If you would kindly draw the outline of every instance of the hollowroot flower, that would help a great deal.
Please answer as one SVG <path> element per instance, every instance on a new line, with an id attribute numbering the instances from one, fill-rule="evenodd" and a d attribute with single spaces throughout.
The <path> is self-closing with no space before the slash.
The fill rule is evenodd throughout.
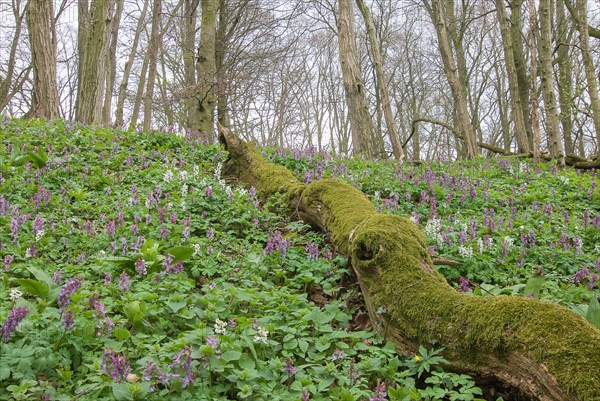
<path id="1" fill-rule="evenodd" d="M 7 343 L 10 338 L 11 334 L 15 331 L 17 327 L 20 323 L 29 313 L 29 309 L 25 307 L 13 307 L 6 321 L 5 321 L 0 329 L 0 333 L 2 333 L 2 341 Z"/>

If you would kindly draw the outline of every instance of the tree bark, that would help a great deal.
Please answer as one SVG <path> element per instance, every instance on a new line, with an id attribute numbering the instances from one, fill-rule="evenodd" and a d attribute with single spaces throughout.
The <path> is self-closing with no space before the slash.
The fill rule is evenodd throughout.
<path id="1" fill-rule="evenodd" d="M 537 64 L 537 45 L 536 41 L 537 23 L 537 16 L 535 0 L 529 0 L 530 15 L 529 20 L 529 25 L 530 27 L 528 40 L 531 51 L 530 57 L 532 61 L 531 65 L 529 85 L 530 99 L 532 114 L 531 118 L 533 139 L 533 158 L 536 165 L 540 162 L 540 156 L 541 136 L 539 120 L 539 105 L 537 91 L 537 86 L 536 82 L 538 74 Z"/>
<path id="2" fill-rule="evenodd" d="M 144 97 L 144 110 L 143 129 L 146 130 L 150 129 L 152 114 L 154 88 L 156 79 L 157 63 L 157 58 L 159 46 L 159 27 L 160 21 L 159 21 L 162 5 L 162 0 L 154 0 L 152 12 L 152 24 L 150 40 L 148 48 L 148 74 L 146 91 Z"/>
<path id="3" fill-rule="evenodd" d="M 78 40 L 83 40 L 84 44 L 78 43 L 79 52 L 83 50 L 83 54 L 79 54 L 79 77 L 76 107 L 76 120 L 86 124 L 101 123 L 102 101 L 106 67 L 107 42 L 113 6 L 113 0 L 93 0 L 90 5 L 89 12 L 82 16 L 83 20 L 89 18 L 89 25 L 80 23 L 80 29 L 85 29 L 85 32 L 79 32 Z M 87 7 L 83 7 L 81 3 L 88 3 L 84 0 L 80 0 L 80 11 L 87 11 Z"/>
<path id="4" fill-rule="evenodd" d="M 571 55 L 569 54 L 571 45 L 571 30 L 570 25 L 565 17 L 564 5 L 562 0 L 557 2 L 556 7 L 556 16 L 558 28 L 558 44 L 556 61 L 558 65 L 558 100 L 560 108 L 560 120 L 563 132 L 564 148 L 566 154 L 574 153 L 574 149 L 572 137 L 573 127 L 572 113 L 573 79 L 573 69 Z"/>
<path id="5" fill-rule="evenodd" d="M 522 27 L 523 23 L 523 14 L 522 10 L 523 0 L 510 0 L 511 14 L 510 16 L 511 24 L 510 30 L 514 62 L 517 74 L 519 93 L 521 100 L 522 114 L 526 128 L 529 145 L 533 149 L 533 132 L 532 123 L 530 119 L 530 111 L 529 107 L 530 93 L 529 81 L 527 71 L 527 64 L 523 47 L 524 44 Z"/>
<path id="6" fill-rule="evenodd" d="M 507 16 L 504 4 L 504 0 L 496 0 L 496 5 L 497 17 L 500 25 L 502 41 L 505 55 L 505 65 L 509 83 L 509 87 L 512 109 L 512 114 L 514 122 L 518 149 L 519 153 L 529 152 L 530 148 L 527 136 L 527 130 L 523 113 L 523 108 L 521 102 L 518 79 L 513 48 L 513 43 L 510 34 L 510 26 L 511 22 Z"/>
<path id="7" fill-rule="evenodd" d="M 372 119 L 369 112 L 366 97 L 365 83 L 360 69 L 355 40 L 355 24 L 353 3 L 349 0 L 339 0 L 338 36 L 339 56 L 348 110 L 348 119 L 350 123 L 352 139 L 353 153 L 363 155 L 369 158 L 380 157 L 383 150 L 375 141 L 375 132 Z"/>
<path id="8" fill-rule="evenodd" d="M 118 41 L 118 35 L 120 27 L 120 22 L 124 4 L 124 0 L 116 0 L 116 8 L 111 23 L 111 30 L 110 43 L 108 47 L 108 65 L 106 79 L 104 99 L 102 110 L 102 116 L 101 120 L 104 125 L 109 125 L 111 122 L 113 91 L 115 85 L 116 75 L 116 52 Z"/>
<path id="9" fill-rule="evenodd" d="M 443 61 L 444 69 L 452 94 L 454 106 L 455 124 L 464 139 L 466 147 L 466 159 L 473 159 L 478 153 L 475 141 L 475 134 L 470 120 L 467 102 L 467 90 L 458 73 L 458 67 L 453 55 L 452 47 L 445 9 L 449 5 L 441 0 L 432 0 L 431 5 L 428 10 L 434 24 L 438 40 L 438 46 Z"/>
<path id="10" fill-rule="evenodd" d="M 227 129 L 221 128 L 219 139 L 229 153 L 229 158 L 222 169 L 225 176 L 238 178 L 248 186 L 255 186 L 265 198 L 281 192 L 296 217 L 329 234 L 338 252 L 348 257 L 360 285 L 373 327 L 394 344 L 401 355 L 416 354 L 419 345 L 435 340 L 442 347 L 450 369 L 500 381 L 512 387 L 517 387 L 529 396 L 544 401 L 600 401 L 600 331 L 580 316 L 561 306 L 524 297 L 479 297 L 456 292 L 433 267 L 422 231 L 414 222 L 398 216 L 379 214 L 366 196 L 350 185 L 334 180 L 323 180 L 307 185 L 302 184 L 286 168 L 264 161 L 257 153 L 253 145 L 242 141 Z"/>
<path id="11" fill-rule="evenodd" d="M 560 134 L 559 121 L 559 114 L 554 89 L 554 78 L 552 66 L 552 50 L 551 46 L 552 38 L 552 20 L 551 5 L 549 1 L 541 1 L 539 5 L 540 36 L 539 45 L 541 88 L 546 114 L 546 132 L 548 139 L 550 154 L 558 163 L 560 167 L 565 167 L 565 158 Z"/>
<path id="12" fill-rule="evenodd" d="M 124 66 L 123 78 L 119 86 L 115 117 L 115 126 L 122 126 L 124 122 L 123 116 L 124 112 L 124 106 L 131 69 L 134 61 L 138 46 L 141 33 L 144 23 L 148 7 L 149 0 L 145 0 L 141 14 L 137 24 L 131 50 L 128 59 Z"/>
<path id="13" fill-rule="evenodd" d="M 578 29 L 580 36 L 580 48 L 584 65 L 588 86 L 588 91 L 591 105 L 593 122 L 596 133 L 596 143 L 598 151 L 596 157 L 600 160 L 600 98 L 598 88 L 598 84 L 589 45 L 589 35 L 587 19 L 587 0 L 576 0 L 576 4 L 578 17 L 577 22 Z"/>
<path id="14" fill-rule="evenodd" d="M 52 2 L 37 0 L 30 0 L 27 5 L 26 16 L 31 49 L 34 81 L 33 86 L 34 91 L 32 105 L 32 113 L 37 117 L 48 119 L 53 119 L 59 116 L 59 100 L 57 88 L 56 49 L 56 43 L 51 39 L 56 35 L 52 32 L 53 22 L 53 13 Z"/>
<path id="15" fill-rule="evenodd" d="M 356 0 L 358 7 L 361 12 L 366 25 L 376 77 L 376 82 L 377 90 L 380 94 L 381 98 L 381 105 L 384 114 L 385 122 L 395 158 L 401 160 L 404 156 L 404 152 L 401 146 L 391 106 L 387 85 L 387 81 L 383 69 L 383 61 L 376 35 L 374 23 L 369 9 L 363 0 Z"/>
<path id="16" fill-rule="evenodd" d="M 10 90 L 12 83 L 16 60 L 16 55 L 17 49 L 20 39 L 22 29 L 22 25 L 26 10 L 25 6 L 21 11 L 21 1 L 13 2 L 13 16 L 15 23 L 15 33 L 10 48 L 5 77 L 0 77 L 0 110 L 3 110 L 5 106 L 9 103 L 12 97 Z M 14 83 L 16 87 L 19 83 Z"/>
<path id="17" fill-rule="evenodd" d="M 196 65 L 198 81 L 198 90 L 196 96 L 193 120 L 197 126 L 200 133 L 204 133 L 207 137 L 211 138 L 214 130 L 214 120 L 216 101 L 217 86 L 216 77 L 216 29 L 217 13 L 219 4 L 219 0 L 201 0 L 201 6 L 202 14 L 201 18 L 200 37 L 200 46 L 198 52 L 198 61 Z"/>

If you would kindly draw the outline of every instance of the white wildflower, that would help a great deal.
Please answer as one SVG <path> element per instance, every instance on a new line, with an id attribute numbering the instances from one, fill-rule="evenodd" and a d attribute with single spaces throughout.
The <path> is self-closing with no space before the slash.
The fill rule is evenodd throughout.
<path id="1" fill-rule="evenodd" d="M 183 184 L 181 188 L 181 195 L 184 199 L 187 196 L 188 192 L 188 186 L 187 184 Z"/>
<path id="2" fill-rule="evenodd" d="M 269 331 L 263 328 L 259 327 L 258 328 L 258 332 L 256 336 L 254 338 L 254 342 L 266 344 L 267 342 L 268 332 Z"/>
<path id="3" fill-rule="evenodd" d="M 199 174 L 199 169 L 198 165 L 194 165 L 193 168 L 193 174 L 194 176 L 198 176 Z"/>
<path id="4" fill-rule="evenodd" d="M 25 258 L 31 258 L 32 256 L 31 249 L 29 248 L 28 247 L 25 253 Z"/>
<path id="5" fill-rule="evenodd" d="M 15 301 L 21 297 L 22 296 L 22 292 L 19 290 L 15 288 L 14 288 L 10 290 L 9 297 L 11 301 Z"/>
<path id="6" fill-rule="evenodd" d="M 419 223 L 418 222 L 417 216 L 413 214 L 409 219 L 410 220 L 415 223 Z"/>
<path id="7" fill-rule="evenodd" d="M 376 192 L 375 190 L 375 194 L 374 192 L 375 199 L 380 199 L 381 193 L 378 189 Z"/>
<path id="8" fill-rule="evenodd" d="M 461 257 L 466 258 L 471 258 L 473 255 L 473 249 L 469 246 L 470 247 L 466 247 L 462 245 L 460 245 L 458 250 Z"/>
<path id="9" fill-rule="evenodd" d="M 164 173 L 163 180 L 166 182 L 170 182 L 172 181 L 174 176 L 173 172 L 169 169 Z"/>
<path id="10" fill-rule="evenodd" d="M 179 178 L 181 181 L 185 181 L 188 177 L 189 173 L 188 172 L 184 170 L 180 170 L 179 173 Z"/>
<path id="11" fill-rule="evenodd" d="M 484 249 L 485 248 L 484 243 L 482 238 L 478 238 L 477 243 L 477 249 L 478 253 L 483 253 Z"/>
<path id="12" fill-rule="evenodd" d="M 426 225 L 424 229 L 427 236 L 430 237 L 434 237 L 441 232 L 441 219 L 433 218 L 428 220 Z"/>
<path id="13" fill-rule="evenodd" d="M 214 330 L 216 334 L 225 334 L 226 332 L 226 328 L 228 324 L 228 323 L 217 318 L 215 323 L 214 326 Z"/>
<path id="14" fill-rule="evenodd" d="M 195 256 L 199 254 L 201 249 L 201 245 L 196 243 L 197 244 L 192 244 L 194 251 L 192 256 Z"/>
<path id="15" fill-rule="evenodd" d="M 514 239 L 508 236 L 505 236 L 503 240 L 504 245 L 505 243 L 506 249 L 510 249 L 513 247 L 514 243 Z"/>
<path id="16" fill-rule="evenodd" d="M 35 237 L 36 237 L 35 240 L 37 242 L 39 242 L 43 236 L 44 236 L 45 232 L 44 230 L 40 230 L 36 232 Z"/>
<path id="17" fill-rule="evenodd" d="M 216 167 L 215 169 L 214 176 L 217 180 L 218 179 L 221 177 L 221 173 L 223 165 L 222 162 L 219 162 Z"/>

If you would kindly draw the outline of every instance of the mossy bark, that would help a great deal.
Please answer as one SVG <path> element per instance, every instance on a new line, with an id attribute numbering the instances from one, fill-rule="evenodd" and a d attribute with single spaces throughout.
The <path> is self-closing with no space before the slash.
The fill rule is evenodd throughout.
<path id="1" fill-rule="evenodd" d="M 335 180 L 323 180 L 307 185 L 302 184 L 285 168 L 263 160 L 256 152 L 254 146 L 241 140 L 222 127 L 219 138 L 231 155 L 223 170 L 226 175 L 233 176 L 267 196 L 278 192 L 284 195 L 293 213 L 308 223 L 329 233 L 338 251 L 349 256 L 363 293 L 373 326 L 395 344 L 399 353 L 414 354 L 420 345 L 435 341 L 442 347 L 450 369 L 474 374 L 484 378 L 497 379 L 539 400 L 566 401 L 600 401 L 600 332 L 580 316 L 561 306 L 522 297 L 478 297 L 456 292 L 433 267 L 422 231 L 415 223 L 402 217 L 380 214 L 366 197 L 354 187 Z M 386 313 L 376 313 L 382 306 Z"/>

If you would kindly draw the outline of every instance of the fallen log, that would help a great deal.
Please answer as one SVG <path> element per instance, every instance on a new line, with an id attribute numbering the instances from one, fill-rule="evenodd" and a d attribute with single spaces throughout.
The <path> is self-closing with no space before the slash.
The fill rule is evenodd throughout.
<path id="1" fill-rule="evenodd" d="M 404 355 L 416 354 L 419 345 L 435 342 L 444 348 L 444 355 L 449 362 L 448 369 L 472 374 L 483 379 L 498 380 L 511 387 L 517 388 L 530 397 L 543 401 L 600 401 L 600 332 L 580 316 L 561 306 L 523 297 L 479 297 L 456 292 L 435 269 L 427 251 L 425 238 L 419 226 L 408 219 L 397 216 L 379 214 L 366 196 L 352 186 L 336 180 L 323 180 L 306 185 L 298 181 L 289 170 L 264 160 L 258 155 L 253 144 L 244 142 L 225 128 L 221 128 L 219 139 L 230 154 L 223 168 L 223 175 L 236 178 L 248 186 L 254 186 L 264 197 L 281 192 L 296 217 L 329 234 L 337 250 L 348 257 L 358 279 L 373 327 L 395 344 L 397 351 Z"/>

